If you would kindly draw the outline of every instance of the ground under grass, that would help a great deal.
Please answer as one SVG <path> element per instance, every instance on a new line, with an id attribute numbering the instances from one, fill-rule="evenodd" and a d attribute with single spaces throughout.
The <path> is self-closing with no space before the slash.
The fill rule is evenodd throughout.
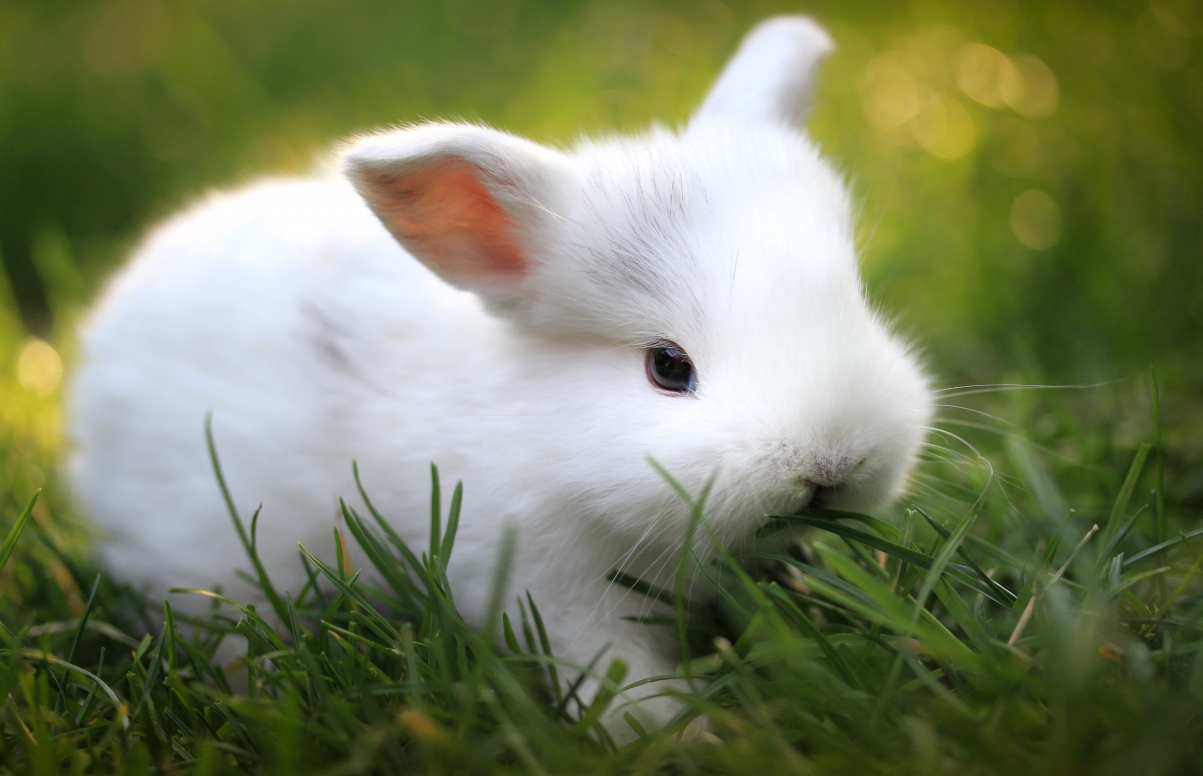
<path id="1" fill-rule="evenodd" d="M 524 598 L 521 618 L 500 618 L 483 634 L 465 626 L 446 587 L 459 501 L 447 482 L 433 500 L 436 535 L 429 547 L 407 547 L 390 532 L 389 516 L 345 510 L 341 537 L 374 565 L 373 585 L 356 569 L 305 558 L 312 575 L 303 591 L 278 591 L 262 576 L 258 601 L 231 601 L 212 594 L 210 616 L 187 619 L 98 575 L 87 554 L 87 528 L 71 513 L 55 470 L 54 412 L 49 401 L 8 386 L 0 458 L 6 540 L 0 562 L 0 773 L 421 773 L 1182 774 L 1203 772 L 1203 536 L 1197 513 L 1165 488 L 1187 476 L 1194 448 L 1183 434 L 1161 427 L 1149 380 L 1070 391 L 947 391 L 942 421 L 908 496 L 879 517 L 817 511 L 770 519 L 763 531 L 798 534 L 771 557 L 680 558 L 686 570 L 723 578 L 722 595 L 708 604 L 686 600 L 684 584 L 657 591 L 620 579 L 663 601 L 646 627 L 675 628 L 683 644 L 682 672 L 694 681 L 680 722 L 658 732 L 635 726 L 636 742 L 616 748 L 600 720 L 623 683 L 623 666 L 601 655 L 592 667 L 566 666 L 547 650 L 537 601 Z M 606 679 L 608 691 L 589 705 L 551 679 L 577 676 L 583 667 Z M 245 658 L 223 667 L 209 662 L 219 642 L 234 634 L 245 640 Z M 230 516 L 252 552 L 253 516 Z M 680 494 L 696 505 L 696 530 L 705 532 L 704 494 Z M 709 718 L 709 732 L 680 733 L 699 714 Z"/>

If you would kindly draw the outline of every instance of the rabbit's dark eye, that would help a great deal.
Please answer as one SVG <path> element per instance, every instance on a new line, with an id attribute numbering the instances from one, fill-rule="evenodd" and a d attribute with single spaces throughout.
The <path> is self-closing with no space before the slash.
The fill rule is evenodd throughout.
<path id="1" fill-rule="evenodd" d="M 672 344 L 648 349 L 647 370 L 649 378 L 655 386 L 663 391 L 675 394 L 692 394 L 697 388 L 697 378 L 692 362 L 684 351 Z"/>

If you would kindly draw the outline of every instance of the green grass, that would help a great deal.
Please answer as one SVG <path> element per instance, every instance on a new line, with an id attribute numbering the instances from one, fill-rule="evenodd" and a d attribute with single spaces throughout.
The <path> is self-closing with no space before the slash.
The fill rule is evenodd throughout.
<path id="1" fill-rule="evenodd" d="M 662 592 L 622 579 L 665 602 L 647 627 L 678 627 L 696 691 L 680 693 L 688 712 L 664 731 L 638 730 L 636 742 L 616 748 L 600 720 L 623 683 L 623 667 L 600 656 L 591 668 L 607 688 L 592 706 L 548 679 L 580 672 L 549 654 L 537 602 L 523 596 L 520 619 L 497 618 L 480 633 L 463 623 L 447 584 L 462 490 L 444 508 L 435 474 L 430 547 L 408 548 L 389 528 L 388 516 L 345 508 L 342 541 L 353 542 L 376 570 L 369 585 L 362 570 L 305 556 L 311 580 L 302 591 L 275 590 L 255 559 L 256 524 L 230 512 L 263 593 L 257 601 L 232 601 L 210 592 L 211 613 L 187 618 L 97 576 L 53 478 L 17 512 L 1 549 L 0 766 L 14 773 L 188 772 L 193 773 L 1026 773 L 1198 773 L 1203 764 L 1203 534 L 1166 493 L 1163 480 L 1177 458 L 1149 443 L 1174 437 L 1146 417 L 1147 442 L 1121 446 L 1074 426 L 1112 395 L 1138 400 L 1147 387 L 1128 385 L 1069 392 L 992 392 L 970 409 L 996 416 L 985 424 L 945 417 L 946 438 L 920 467 L 914 491 L 886 519 L 817 510 L 771 519 L 761 533 L 806 528 L 769 556 L 681 557 L 683 571 L 721 578 L 721 595 L 711 603 L 686 601 L 681 584 Z M 223 668 L 209 661 L 221 641 L 236 635 L 244 639 L 243 659 Z M 1057 452 L 997 416 L 1001 411 L 1054 435 Z M 705 714 L 711 732 L 680 735 L 691 718 Z M 695 530 L 706 532 L 704 501 L 694 502 Z"/>
<path id="2" fill-rule="evenodd" d="M 718 0 L 406 0 L 207 2 L 0 0 L 0 536 L 11 536 L 0 584 L 0 772 L 116 772 L 793 773 L 1175 774 L 1203 772 L 1202 537 L 1180 541 L 1203 525 L 1203 371 L 1200 366 L 1203 218 L 1203 15 L 1187 0 L 1020 0 L 1010 3 Z M 686 704 L 711 720 L 711 735 L 680 739 L 671 727 L 615 752 L 592 711 L 557 696 L 549 674 L 574 675 L 545 653 L 532 600 L 523 619 L 495 621 L 490 637 L 466 629 L 442 583 L 444 563 L 455 563 L 450 500 L 438 519 L 438 541 L 405 555 L 371 514 L 350 517 L 343 538 L 374 560 L 383 589 L 368 591 L 359 570 L 313 567 L 313 585 L 216 607 L 204 622 L 186 622 L 95 569 L 89 524 L 72 509 L 63 480 L 58 356 L 26 334 L 50 341 L 70 366 L 78 316 L 145 229 L 210 186 L 230 186 L 263 173 L 302 173 L 328 144 L 353 132 L 426 117 L 471 117 L 547 142 L 686 119 L 746 28 L 772 12 L 814 13 L 839 44 L 825 68 L 810 132 L 855 186 L 865 281 L 884 309 L 896 313 L 944 383 L 1107 383 L 1073 390 L 961 390 L 942 393 L 939 429 L 906 497 L 873 519 L 812 514 L 782 518 L 806 529 L 771 558 L 723 558 L 726 597 L 687 608 L 670 589 L 654 627 L 678 627 L 694 675 L 711 677 Z M 1020 62 L 1035 54 L 1053 73 L 1061 97 L 1051 114 L 982 99 L 962 84 L 963 53 L 981 42 Z M 234 631 L 249 639 L 248 661 L 228 674 L 204 659 Z M 1060 229 L 1033 244 L 1017 206 L 1035 193 Z M 909 93 L 919 112 L 899 124 L 886 108 Z M 1164 381 L 1160 397 L 1143 374 L 1115 384 L 1153 361 Z"/>

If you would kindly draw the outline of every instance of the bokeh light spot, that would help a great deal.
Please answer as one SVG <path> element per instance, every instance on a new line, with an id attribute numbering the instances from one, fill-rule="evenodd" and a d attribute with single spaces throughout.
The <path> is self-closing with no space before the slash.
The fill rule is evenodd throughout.
<path id="1" fill-rule="evenodd" d="M 1014 59 L 1014 65 L 1019 74 L 1018 88 L 1003 93 L 1004 101 L 1017 112 L 1029 118 L 1041 118 L 1053 114 L 1058 106 L 1060 95 L 1059 85 L 1053 71 L 1041 60 L 1032 54 L 1023 54 Z"/>
<path id="2" fill-rule="evenodd" d="M 1009 57 L 1000 51 L 989 46 L 974 43 L 968 45 L 961 51 L 956 64 L 956 81 L 961 90 L 972 99 L 989 107 L 998 108 L 1017 100 L 1023 95 L 1022 74 Z"/>
<path id="3" fill-rule="evenodd" d="M 18 380 L 22 386 L 33 391 L 40 396 L 45 396 L 55 391 L 61 381 L 63 368 L 62 361 L 58 353 L 49 344 L 35 337 L 30 337 L 24 342 L 19 351 L 16 364 Z"/>
<path id="4" fill-rule="evenodd" d="M 887 130 L 901 126 L 917 115 L 931 98 L 929 90 L 919 84 L 906 67 L 889 52 L 874 58 L 866 65 L 861 78 L 861 94 L 863 107 L 868 118 L 877 128 Z"/>
<path id="5" fill-rule="evenodd" d="M 959 158 L 967 153 L 974 147 L 977 137 L 976 127 L 969 113 L 959 101 L 949 97 L 935 97 L 930 101 L 922 112 L 911 121 L 912 134 L 919 145 L 934 156 L 948 160 Z"/>

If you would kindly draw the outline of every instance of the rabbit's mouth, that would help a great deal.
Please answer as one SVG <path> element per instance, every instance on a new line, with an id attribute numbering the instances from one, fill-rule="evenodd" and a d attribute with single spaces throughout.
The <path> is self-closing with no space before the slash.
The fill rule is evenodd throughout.
<path id="1" fill-rule="evenodd" d="M 781 498 L 770 513 L 788 515 L 799 514 L 808 509 L 838 510 L 844 507 L 855 488 L 855 484 L 845 482 L 829 485 L 821 485 L 802 478 L 797 487 Z"/>
<path id="2" fill-rule="evenodd" d="M 820 486 L 805 480 L 800 480 L 798 485 L 779 495 L 769 503 L 765 503 L 762 514 L 769 515 L 791 515 L 800 513 L 809 508 L 816 507 L 827 508 L 835 496 L 832 492 L 836 488 Z M 759 530 L 763 525 L 759 523 L 753 526 L 753 531 Z"/>
<path id="3" fill-rule="evenodd" d="M 803 507 L 829 508 L 838 501 L 839 497 L 847 487 L 841 484 L 828 486 L 820 485 L 814 487 Z"/>

